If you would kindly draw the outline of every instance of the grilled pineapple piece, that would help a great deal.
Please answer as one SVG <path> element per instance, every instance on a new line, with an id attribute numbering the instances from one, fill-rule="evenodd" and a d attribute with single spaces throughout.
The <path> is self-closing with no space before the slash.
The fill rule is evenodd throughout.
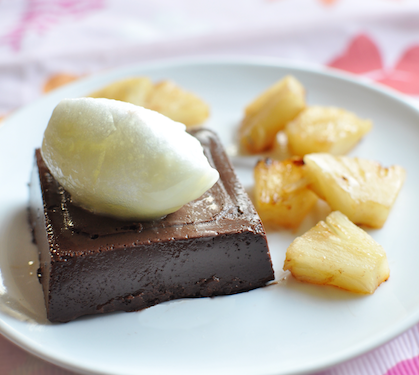
<path id="1" fill-rule="evenodd" d="M 184 90 L 171 81 L 166 80 L 155 84 L 147 77 L 135 77 L 117 81 L 89 95 L 89 97 L 114 99 L 127 102 L 160 112 L 175 121 L 181 122 L 187 126 L 193 126 L 198 125 L 205 121 L 209 115 L 209 106 L 199 98 L 193 94 Z"/>
<path id="2" fill-rule="evenodd" d="M 245 108 L 245 116 L 241 124 L 239 131 L 239 136 L 241 147 L 249 153 L 258 153 L 270 149 L 274 143 L 276 134 L 285 127 L 286 123 L 290 121 L 298 115 L 305 107 L 305 92 L 304 88 L 298 80 L 291 76 L 287 76 L 269 88 L 258 97 L 250 104 Z"/>
<path id="3" fill-rule="evenodd" d="M 337 155 L 341 155 L 345 154 L 355 146 L 363 136 L 371 130 L 372 126 L 372 121 L 359 119 L 356 115 L 343 109 L 332 107 L 311 106 L 302 111 L 295 119 L 287 124 L 285 129 L 288 139 L 289 151 L 294 155 L 304 156 L 306 154 L 318 152 L 325 152 Z"/>
<path id="4" fill-rule="evenodd" d="M 328 285 L 333 285 L 350 291 L 359 293 L 372 294 L 381 283 L 389 278 L 389 268 L 385 251 L 369 234 L 354 224 L 344 215 L 338 211 L 334 211 L 324 221 L 320 221 L 317 225 L 304 234 L 293 241 L 287 250 L 283 270 L 289 270 L 296 279 L 305 282 Z"/>
<path id="5" fill-rule="evenodd" d="M 95 92 L 92 93 L 88 96 L 95 98 L 106 98 L 128 102 L 136 105 L 145 107 L 146 105 L 147 99 L 150 93 L 153 89 L 153 83 L 148 77 L 133 77 L 131 78 L 123 79 L 112 83 Z"/>
<path id="6" fill-rule="evenodd" d="M 332 210 L 339 210 L 349 218 L 354 223 L 380 229 L 384 224 L 402 186 L 405 179 L 405 170 L 397 165 L 387 168 L 382 167 L 379 163 L 369 160 L 344 156 L 335 156 L 323 153 L 307 154 L 304 158 L 307 174 L 311 181 L 309 186 L 317 195 L 328 203 Z"/>
<path id="7" fill-rule="evenodd" d="M 195 95 L 182 89 L 171 81 L 163 81 L 156 84 L 150 94 L 147 100 L 146 107 L 161 113 L 175 121 L 181 122 L 187 126 L 192 126 L 197 125 L 205 121 L 209 115 L 209 109 L 208 105 Z"/>
<path id="8" fill-rule="evenodd" d="M 295 228 L 299 226 L 302 221 L 318 200 L 317 196 L 307 188 L 308 181 L 305 176 L 304 168 L 305 168 L 302 158 L 296 157 L 281 161 L 267 159 L 259 161 L 254 169 L 255 186 L 254 190 L 255 194 L 255 205 L 262 220 L 265 224 L 271 224 L 291 228 Z"/>

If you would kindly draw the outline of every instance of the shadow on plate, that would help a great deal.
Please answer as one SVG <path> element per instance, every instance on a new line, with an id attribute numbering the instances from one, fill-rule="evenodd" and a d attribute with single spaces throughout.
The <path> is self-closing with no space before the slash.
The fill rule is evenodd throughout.
<path id="1" fill-rule="evenodd" d="M 330 303 L 339 303 L 342 301 L 360 300 L 368 297 L 370 294 L 353 293 L 331 285 L 319 285 L 301 282 L 297 280 L 287 271 L 283 272 L 278 276 L 278 280 L 272 283 L 272 289 L 279 288 L 287 288 L 288 293 L 294 294 L 296 296 L 301 295 L 308 300 L 317 301 L 327 301 Z M 280 289 L 275 289 L 279 292 L 280 292 Z"/>
<path id="2" fill-rule="evenodd" d="M 32 241 L 32 236 L 28 221 L 27 207 L 20 207 L 9 219 L 5 228 L 1 228 L 3 233 L 0 244 L 0 310 L 5 313 L 21 321 L 27 321 L 40 324 L 48 324 L 44 302 L 42 287 L 37 278 L 37 270 L 39 266 L 37 247 Z"/>

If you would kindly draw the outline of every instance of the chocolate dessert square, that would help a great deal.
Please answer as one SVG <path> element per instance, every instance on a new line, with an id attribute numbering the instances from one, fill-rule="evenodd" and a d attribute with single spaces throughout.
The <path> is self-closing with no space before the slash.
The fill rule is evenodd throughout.
<path id="1" fill-rule="evenodd" d="M 274 277 L 266 236 L 261 222 L 250 200 L 237 178 L 220 142 L 214 133 L 208 130 L 200 129 L 192 133 L 201 143 L 211 165 L 220 172 L 220 180 L 198 199 L 187 204 L 178 211 L 159 220 L 139 222 L 125 221 L 93 214 L 72 203 L 71 197 L 53 177 L 42 159 L 40 151 L 36 149 L 34 166 L 30 186 L 30 219 L 40 258 L 39 278 L 43 288 L 48 319 L 52 322 L 68 322 L 81 316 L 116 311 L 137 311 L 165 301 L 182 298 L 227 295 L 251 290 L 263 286 Z"/>

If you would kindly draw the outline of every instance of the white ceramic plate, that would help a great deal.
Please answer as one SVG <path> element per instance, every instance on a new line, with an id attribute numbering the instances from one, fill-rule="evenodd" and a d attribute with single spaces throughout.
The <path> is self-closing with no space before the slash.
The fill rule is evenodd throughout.
<path id="1" fill-rule="evenodd" d="M 86 373 L 115 374 L 224 374 L 229 375 L 290 374 L 318 370 L 348 359 L 380 345 L 419 321 L 419 294 L 414 291 L 419 282 L 419 249 L 416 242 L 419 181 L 417 171 L 419 156 L 419 112 L 400 96 L 334 72 L 267 62 L 201 61 L 177 62 L 130 67 L 80 81 L 58 90 L 16 113 L 0 128 L 0 329 L 3 334 L 27 350 L 45 359 L 69 369 Z M 343 107 L 374 121 L 374 128 L 350 154 L 378 160 L 384 165 L 400 164 L 407 169 L 407 180 L 384 228 L 369 232 L 386 249 L 391 270 L 390 279 L 371 296 L 360 296 L 333 288 L 301 284 L 289 277 L 276 285 L 233 296 L 168 302 L 137 313 L 120 313 L 84 318 L 65 324 L 51 324 L 46 321 L 40 285 L 36 278 L 37 260 L 26 218 L 29 179 L 34 149 L 40 145 L 43 132 L 53 108 L 61 98 L 81 96 L 119 78 L 134 75 L 148 75 L 154 80 L 170 78 L 182 86 L 195 92 L 211 105 L 212 115 L 206 125 L 219 133 L 225 146 L 232 156 L 240 177 L 247 188 L 251 189 L 254 158 L 235 157 L 235 132 L 245 105 L 264 89 L 286 74 L 293 74 L 306 86 L 309 104 L 334 105 Z M 320 208 L 307 218 L 298 233 L 269 231 L 269 242 L 277 277 L 281 277 L 281 271 L 286 249 L 295 236 L 303 232 L 328 212 Z"/>

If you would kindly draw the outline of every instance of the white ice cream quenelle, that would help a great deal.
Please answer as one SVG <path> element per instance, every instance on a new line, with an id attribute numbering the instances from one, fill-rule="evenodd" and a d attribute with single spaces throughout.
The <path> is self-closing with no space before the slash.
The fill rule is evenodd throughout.
<path id="1" fill-rule="evenodd" d="M 210 166 L 199 141 L 185 131 L 185 126 L 158 113 L 132 104 L 106 99 L 80 98 L 62 100 L 54 110 L 45 132 L 41 151 L 44 159 L 52 174 L 71 195 L 74 202 L 87 209 L 96 213 L 127 219 L 138 220 L 159 218 L 177 210 L 187 203 L 199 197 L 216 183 L 219 177 L 218 172 Z"/>

